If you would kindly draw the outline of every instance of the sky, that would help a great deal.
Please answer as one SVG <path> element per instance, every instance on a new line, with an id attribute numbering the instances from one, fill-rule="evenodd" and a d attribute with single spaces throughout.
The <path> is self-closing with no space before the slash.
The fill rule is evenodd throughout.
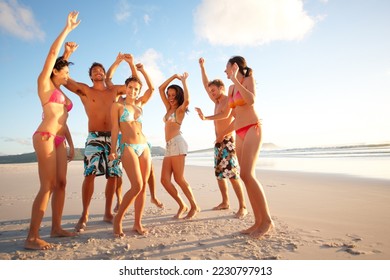
<path id="1" fill-rule="evenodd" d="M 372 143 L 390 143 L 390 10 L 390 0 L 304 0 L 165 0 L 113 0 L 109 1 L 79 0 L 56 1 L 55 6 L 52 0 L 0 0 L 0 99 L 0 155 L 34 152 L 31 138 L 41 120 L 42 110 L 37 93 L 37 79 L 51 45 L 65 25 L 69 11 L 79 11 L 80 25 L 65 38 L 80 45 L 70 59 L 75 64 L 70 67 L 70 75 L 74 80 L 92 85 L 87 72 L 93 62 L 100 62 L 108 69 L 119 52 L 132 54 L 137 62 L 143 63 L 156 89 L 149 103 L 145 104 L 143 131 L 152 145 L 165 147 L 163 115 L 165 108 L 159 96 L 158 87 L 165 79 L 176 73 L 189 72 L 190 111 L 182 125 L 182 133 L 192 151 L 213 147 L 215 139 L 213 121 L 201 121 L 193 108 L 200 107 L 206 115 L 212 115 L 214 106 L 203 88 L 198 60 L 204 58 L 209 79 L 221 78 L 227 87 L 231 84 L 224 72 L 228 59 L 235 55 L 242 55 L 253 70 L 256 83 L 256 109 L 263 123 L 263 142 L 286 148 L 312 147 Z M 83 148 L 88 131 L 86 114 L 79 97 L 63 88 L 74 104 L 67 121 L 76 147 Z M 123 84 L 130 73 L 127 63 L 121 63 L 113 79 L 114 84 Z"/>

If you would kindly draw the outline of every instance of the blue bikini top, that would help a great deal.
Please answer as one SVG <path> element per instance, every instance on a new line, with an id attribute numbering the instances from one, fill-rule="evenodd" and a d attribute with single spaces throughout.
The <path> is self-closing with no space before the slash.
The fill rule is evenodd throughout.
<path id="1" fill-rule="evenodd" d="M 140 108 L 141 113 L 136 120 L 134 117 L 134 114 L 130 114 L 126 107 L 124 106 L 123 112 L 120 118 L 120 122 L 130 122 L 135 121 L 142 124 L 143 119 L 142 116 L 142 108 L 138 107 L 139 108 Z"/>

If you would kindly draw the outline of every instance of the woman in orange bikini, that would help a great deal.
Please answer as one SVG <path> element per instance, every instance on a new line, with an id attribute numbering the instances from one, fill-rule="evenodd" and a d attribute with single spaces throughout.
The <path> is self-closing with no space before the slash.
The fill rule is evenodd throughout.
<path id="1" fill-rule="evenodd" d="M 233 83 L 229 88 L 228 94 L 229 96 L 229 106 L 233 111 L 235 118 L 229 128 L 218 137 L 217 141 L 223 139 L 224 136 L 233 130 L 236 132 L 236 145 L 237 155 L 240 167 L 240 176 L 245 185 L 255 218 L 255 224 L 241 233 L 250 235 L 255 238 L 259 238 L 265 235 L 274 226 L 269 210 L 265 195 L 261 183 L 256 179 L 255 168 L 260 151 L 262 134 L 260 121 L 254 107 L 256 95 L 255 90 L 255 81 L 252 73 L 252 69 L 248 67 L 244 58 L 239 56 L 234 56 L 228 61 L 225 72 L 227 76 Z"/>
<path id="2" fill-rule="evenodd" d="M 60 89 L 60 86 L 66 84 L 69 77 L 69 70 L 68 66 L 70 63 L 61 57 L 57 58 L 60 49 L 67 35 L 79 25 L 80 21 L 77 22 L 78 12 L 71 12 L 68 16 L 66 26 L 54 42 L 51 47 L 42 71 L 39 76 L 37 81 L 38 85 L 38 95 L 42 104 L 43 112 L 42 120 L 37 130 L 33 136 L 33 144 L 36 154 L 38 162 L 38 169 L 40 181 L 40 189 L 33 203 L 31 217 L 30 228 L 24 246 L 26 249 L 37 250 L 45 250 L 53 248 L 53 244 L 47 242 L 40 238 L 39 229 L 51 194 L 52 196 L 52 222 L 51 237 L 67 237 L 74 236 L 75 233 L 63 230 L 61 226 L 61 221 L 65 198 L 65 193 L 67 166 L 67 160 L 73 159 L 74 151 L 72 140 L 67 124 L 68 113 L 72 107 L 72 103 L 68 97 L 66 97 Z M 66 140 L 71 148 L 68 157 L 65 141 Z"/>

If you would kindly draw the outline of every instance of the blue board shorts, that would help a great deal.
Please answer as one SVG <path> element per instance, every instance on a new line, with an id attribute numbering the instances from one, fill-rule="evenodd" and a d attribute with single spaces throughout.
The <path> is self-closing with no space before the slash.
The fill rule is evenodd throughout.
<path id="1" fill-rule="evenodd" d="M 116 159 L 113 162 L 108 159 L 111 147 L 111 132 L 89 132 L 85 145 L 84 158 L 84 176 L 94 175 L 99 176 L 105 175 L 106 178 L 113 177 L 122 177 L 122 169 L 120 161 Z"/>

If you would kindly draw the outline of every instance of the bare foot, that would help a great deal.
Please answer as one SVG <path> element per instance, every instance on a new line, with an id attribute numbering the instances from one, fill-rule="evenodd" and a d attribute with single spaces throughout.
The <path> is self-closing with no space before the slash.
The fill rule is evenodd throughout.
<path id="1" fill-rule="evenodd" d="M 114 216 L 112 215 L 110 216 L 105 216 L 103 217 L 103 221 L 109 223 L 113 223 Z"/>
<path id="2" fill-rule="evenodd" d="M 242 207 L 242 209 L 241 207 L 235 215 L 236 218 L 241 219 L 245 217 L 248 213 L 247 209 L 244 207 Z"/>
<path id="3" fill-rule="evenodd" d="M 256 230 L 251 233 L 250 234 L 251 237 L 254 238 L 258 239 L 266 235 L 274 228 L 274 223 L 271 219 L 271 221 L 262 223 Z"/>
<path id="4" fill-rule="evenodd" d="M 52 230 L 51 233 L 51 235 L 49 236 L 54 237 L 73 237 L 77 235 L 77 233 L 76 232 L 72 232 L 64 230 L 62 228 L 59 230 L 54 230 L 56 231 Z"/>
<path id="5" fill-rule="evenodd" d="M 133 227 L 133 231 L 134 231 L 141 235 L 145 235 L 148 234 L 149 231 L 142 226 L 143 225 L 138 226 L 134 225 Z"/>
<path id="6" fill-rule="evenodd" d="M 191 209 L 187 215 L 184 219 L 191 219 L 196 216 L 197 213 L 201 211 L 202 210 L 198 207 L 194 208 L 191 208 Z"/>
<path id="7" fill-rule="evenodd" d="M 47 242 L 39 238 L 34 238 L 32 239 L 26 239 L 24 246 L 25 249 L 32 250 L 47 250 L 52 249 L 54 248 L 53 244 Z"/>
<path id="8" fill-rule="evenodd" d="M 174 217 L 176 219 L 180 219 L 182 214 L 183 214 L 188 211 L 188 207 L 185 205 L 181 207 L 180 207 L 177 213 Z"/>
<path id="9" fill-rule="evenodd" d="M 240 231 L 240 233 L 245 234 L 250 234 L 255 231 L 258 227 L 255 223 L 254 225 L 249 228 L 245 230 Z"/>
<path id="10" fill-rule="evenodd" d="M 157 206 L 159 208 L 164 208 L 164 206 L 162 202 L 160 202 L 157 198 L 153 198 L 152 197 L 151 202 Z"/>
<path id="11" fill-rule="evenodd" d="M 230 206 L 228 205 L 230 204 L 224 203 L 223 202 L 217 206 L 212 209 L 215 210 L 225 210 L 229 209 Z"/>
<path id="12" fill-rule="evenodd" d="M 86 226 L 87 221 L 82 219 L 81 217 L 75 227 L 75 231 L 78 232 L 83 232 L 86 230 L 87 224 Z"/>
<path id="13" fill-rule="evenodd" d="M 113 232 L 115 237 L 121 238 L 125 236 L 124 232 L 123 234 L 122 226 L 121 222 L 117 222 L 116 220 L 118 220 L 114 218 L 112 222 L 113 224 Z"/>
<path id="14" fill-rule="evenodd" d="M 114 213 L 117 213 L 119 209 L 120 204 L 118 201 L 114 209 L 113 210 Z"/>
<path id="15" fill-rule="evenodd" d="M 117 238 L 124 238 L 126 235 L 122 232 L 120 233 L 114 233 L 114 237 Z"/>

